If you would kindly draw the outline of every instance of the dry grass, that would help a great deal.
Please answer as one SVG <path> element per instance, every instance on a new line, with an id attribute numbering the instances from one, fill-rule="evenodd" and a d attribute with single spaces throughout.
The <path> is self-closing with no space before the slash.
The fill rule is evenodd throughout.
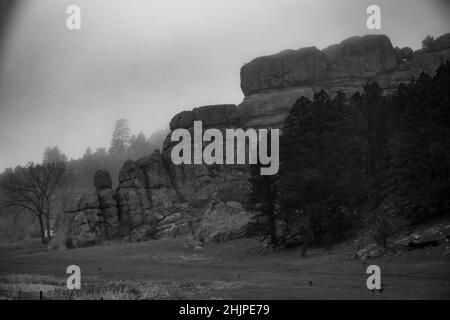
<path id="1" fill-rule="evenodd" d="M 366 266 L 360 261 L 346 258 L 351 254 L 336 253 L 332 254 L 313 250 L 303 259 L 299 250 L 277 251 L 267 254 L 263 253 L 261 245 L 254 240 L 244 239 L 206 246 L 199 250 L 183 246 L 184 240 L 177 238 L 131 244 L 111 243 L 107 245 L 56 252 L 44 248 L 20 249 L 0 246 L 0 297 L 11 299 L 23 299 L 38 299 L 41 290 L 45 299 L 427 299 L 431 298 L 450 299 L 450 256 L 443 256 L 446 246 L 404 253 L 399 256 L 384 257 L 370 262 L 381 267 L 385 291 L 382 296 L 375 295 L 366 288 Z M 69 291 L 65 286 L 67 265 L 76 264 L 81 268 L 82 290 Z"/>
<path id="2" fill-rule="evenodd" d="M 223 288 L 238 288 L 242 284 L 219 282 L 185 281 L 106 281 L 84 280 L 81 290 L 68 290 L 65 286 L 65 279 L 59 279 L 54 277 L 20 274 L 15 274 L 0 277 L 0 297 L 3 299 L 40 299 L 41 291 L 43 299 L 48 300 L 133 300 L 176 299 L 189 298 L 191 292 L 205 293 L 211 290 L 219 290 Z"/>

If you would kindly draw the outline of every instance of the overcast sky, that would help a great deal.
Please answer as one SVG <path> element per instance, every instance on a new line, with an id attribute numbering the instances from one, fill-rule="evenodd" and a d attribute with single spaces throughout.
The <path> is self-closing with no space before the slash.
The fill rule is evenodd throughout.
<path id="1" fill-rule="evenodd" d="M 387 34 L 395 46 L 410 46 L 417 50 L 427 34 L 438 36 L 450 31 L 449 23 L 450 9 L 447 0 L 422 0 L 369 1 L 361 0 L 78 0 L 27 0 L 21 2 L 11 19 L 0 48 L 0 169 L 42 159 L 43 150 L 48 146 L 58 145 L 69 158 L 79 158 L 87 148 L 109 147 L 114 122 L 119 118 L 129 119 L 132 131 L 148 134 L 167 125 L 173 115 L 180 111 L 207 104 L 240 103 L 243 97 L 240 87 L 239 71 L 243 64 L 259 56 L 307 46 L 322 48 L 354 35 L 375 33 L 366 29 L 366 9 L 369 4 L 379 4 L 382 10 L 382 30 L 375 32 Z M 78 4 L 82 10 L 82 31 L 70 31 L 66 29 L 66 9 L 69 4 Z"/>

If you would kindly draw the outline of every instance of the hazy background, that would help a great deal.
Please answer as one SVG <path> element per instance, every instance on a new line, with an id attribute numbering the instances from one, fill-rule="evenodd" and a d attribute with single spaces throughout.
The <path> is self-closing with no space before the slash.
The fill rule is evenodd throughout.
<path id="1" fill-rule="evenodd" d="M 382 30 L 375 32 L 387 34 L 395 46 L 409 46 L 418 50 L 421 40 L 428 35 L 437 36 L 450 31 L 450 1 L 426 0 L 367 1 L 363 0 L 156 0 L 0 0 L 0 163 L 0 170 L 30 161 L 41 161 L 44 148 L 57 144 L 68 157 L 79 158 L 87 148 L 109 147 L 115 119 L 128 118 L 133 132 L 142 131 L 146 134 L 165 127 L 176 112 L 205 104 L 239 103 L 243 97 L 240 88 L 239 70 L 242 65 L 259 56 L 312 45 L 322 48 L 351 36 L 373 33 L 366 28 L 366 7 L 371 4 L 379 4 L 382 10 Z M 69 4 L 78 4 L 82 10 L 82 31 L 70 31 L 66 29 L 66 9 Z M 14 3 L 15 7 L 11 11 L 9 4 Z"/>

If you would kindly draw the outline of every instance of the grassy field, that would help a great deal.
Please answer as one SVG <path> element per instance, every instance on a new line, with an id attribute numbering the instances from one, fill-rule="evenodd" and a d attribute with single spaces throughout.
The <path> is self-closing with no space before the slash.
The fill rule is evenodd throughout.
<path id="1" fill-rule="evenodd" d="M 304 259 L 298 250 L 265 253 L 259 243 L 251 238 L 206 246 L 198 250 L 184 246 L 184 238 L 174 238 L 133 244 L 111 243 L 99 246 L 58 252 L 52 252 L 33 244 L 0 246 L 0 297 L 8 299 L 38 299 L 41 290 L 45 299 L 255 299 L 450 299 L 450 255 L 442 255 L 446 248 L 440 247 L 407 252 L 397 256 L 388 256 L 367 263 L 380 265 L 385 291 L 381 294 L 373 293 L 366 288 L 366 264 L 352 258 L 352 252 L 327 253 L 313 250 Z M 65 288 L 67 266 L 73 264 L 80 266 L 82 274 L 82 289 L 71 292 Z"/>

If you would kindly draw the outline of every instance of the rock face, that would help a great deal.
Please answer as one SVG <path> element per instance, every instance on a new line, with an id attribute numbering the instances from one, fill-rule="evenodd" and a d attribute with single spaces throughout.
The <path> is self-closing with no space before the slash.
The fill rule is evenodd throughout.
<path id="1" fill-rule="evenodd" d="M 371 78 L 380 73 L 396 68 L 398 64 L 397 57 L 389 38 L 383 35 L 369 35 L 362 37 L 353 37 L 345 40 L 338 44 L 330 46 L 321 51 L 314 47 L 304 48 L 297 50 L 287 50 L 271 56 L 258 58 L 243 66 L 241 70 L 241 87 L 245 97 L 253 94 L 262 93 L 276 89 L 289 88 L 329 81 L 329 80 L 349 77 L 358 78 Z"/>
<path id="2" fill-rule="evenodd" d="M 361 37 L 353 37 L 321 50 L 313 47 L 296 50 L 288 50 L 269 56 L 257 58 L 241 68 L 241 87 L 245 96 L 244 100 L 239 106 L 239 111 L 241 122 L 246 127 L 280 127 L 294 102 L 302 95 L 311 98 L 316 91 L 323 89 L 334 95 L 339 89 L 348 94 L 360 91 L 366 83 L 376 81 L 388 92 L 394 89 L 401 83 L 410 82 L 413 77 L 418 77 L 422 71 L 430 74 L 434 73 L 438 66 L 450 58 L 450 33 L 434 40 L 432 49 L 413 52 L 410 48 L 394 48 L 386 35 L 369 35 Z"/>
<path id="3" fill-rule="evenodd" d="M 192 127 L 194 120 L 201 121 L 203 122 L 203 126 L 208 127 L 214 127 L 216 128 L 234 126 L 238 125 L 239 121 L 239 116 L 237 106 L 232 104 L 227 104 L 225 105 L 218 105 L 206 106 L 195 108 L 191 111 L 184 111 L 174 116 L 171 121 L 170 125 L 170 129 L 173 130 L 180 128 L 188 129 Z"/>
<path id="4" fill-rule="evenodd" d="M 66 210 L 64 223 L 55 240 L 56 245 L 82 246 L 98 242 L 102 239 L 118 236 L 132 242 L 186 234 L 191 234 L 194 242 L 222 241 L 244 236 L 251 217 L 242 207 L 249 191 L 249 171 L 246 165 L 174 165 L 171 160 L 171 152 L 176 142 L 171 142 L 169 133 L 162 150 L 135 161 L 126 161 L 119 175 L 119 185 L 116 191 L 112 190 L 112 180 L 108 172 L 100 171 L 95 174 L 94 181 L 97 193 L 79 198 L 74 205 Z M 422 72 L 433 73 L 440 64 L 450 58 L 450 33 L 433 41 L 428 49 L 414 52 L 409 48 L 394 48 L 388 37 L 381 35 L 372 35 L 361 37 L 353 37 L 321 50 L 313 47 L 284 51 L 274 55 L 257 58 L 241 68 L 241 87 L 245 97 L 239 106 L 229 104 L 198 107 L 190 111 L 184 111 L 174 116 L 170 124 L 170 130 L 187 129 L 192 135 L 194 120 L 202 121 L 203 129 L 214 128 L 223 131 L 229 128 L 280 128 L 295 101 L 302 96 L 311 97 L 322 88 L 333 94 L 340 90 L 347 94 L 362 90 L 367 82 L 377 81 L 386 92 L 394 89 L 401 83 L 410 81 Z M 371 252 L 361 253 L 368 256 L 379 254 Z"/>
<path id="5" fill-rule="evenodd" d="M 164 162 L 162 154 L 157 150 L 151 155 L 136 161 L 127 161 L 123 167 L 119 174 L 119 185 L 117 193 L 121 229 L 123 233 L 127 234 L 131 232 L 131 236 L 126 239 L 129 241 L 140 241 L 151 238 L 157 238 L 168 235 L 175 236 L 189 232 L 187 225 L 188 221 L 195 220 L 191 215 L 189 205 L 184 203 L 173 184 L 167 166 L 169 164 Z"/>
<path id="6" fill-rule="evenodd" d="M 98 242 L 102 239 L 106 237 L 107 233 L 105 221 L 103 217 L 102 212 L 99 208 L 99 202 L 95 195 L 86 195 L 73 198 L 73 204 L 66 208 L 61 226 L 59 227 L 55 236 L 50 243 L 49 247 L 53 249 L 60 249 L 82 247 L 92 245 Z"/>
<path id="7" fill-rule="evenodd" d="M 117 235 L 119 224 L 119 219 L 117 207 L 117 203 L 115 199 L 115 193 L 111 188 L 111 178 L 108 172 L 104 171 L 99 171 L 95 174 L 94 183 L 97 189 L 95 193 L 75 196 L 65 210 L 62 222 L 54 238 L 48 246 L 52 249 L 60 249 L 89 246 L 97 243 L 105 239 L 112 238 Z"/>
<path id="8" fill-rule="evenodd" d="M 169 135 L 164 144 L 162 152 L 156 151 L 150 156 L 134 161 L 127 161 L 120 172 L 117 194 L 121 231 L 126 234 L 132 233 L 125 240 L 130 241 L 140 241 L 148 239 L 195 233 L 203 221 L 204 214 L 215 200 L 226 202 L 231 200 L 243 202 L 249 190 L 248 180 L 248 170 L 247 166 L 221 165 L 174 165 L 171 160 L 171 153 L 173 146 L 178 142 L 172 143 Z M 213 128 L 223 129 L 236 127 L 238 123 L 237 105 L 216 105 L 196 108 L 191 111 L 185 111 L 175 116 L 172 120 L 170 126 L 172 130 L 183 128 L 192 132 L 194 121 L 201 120 L 204 129 Z M 214 237 L 210 237 L 206 239 L 213 241 Z"/>

